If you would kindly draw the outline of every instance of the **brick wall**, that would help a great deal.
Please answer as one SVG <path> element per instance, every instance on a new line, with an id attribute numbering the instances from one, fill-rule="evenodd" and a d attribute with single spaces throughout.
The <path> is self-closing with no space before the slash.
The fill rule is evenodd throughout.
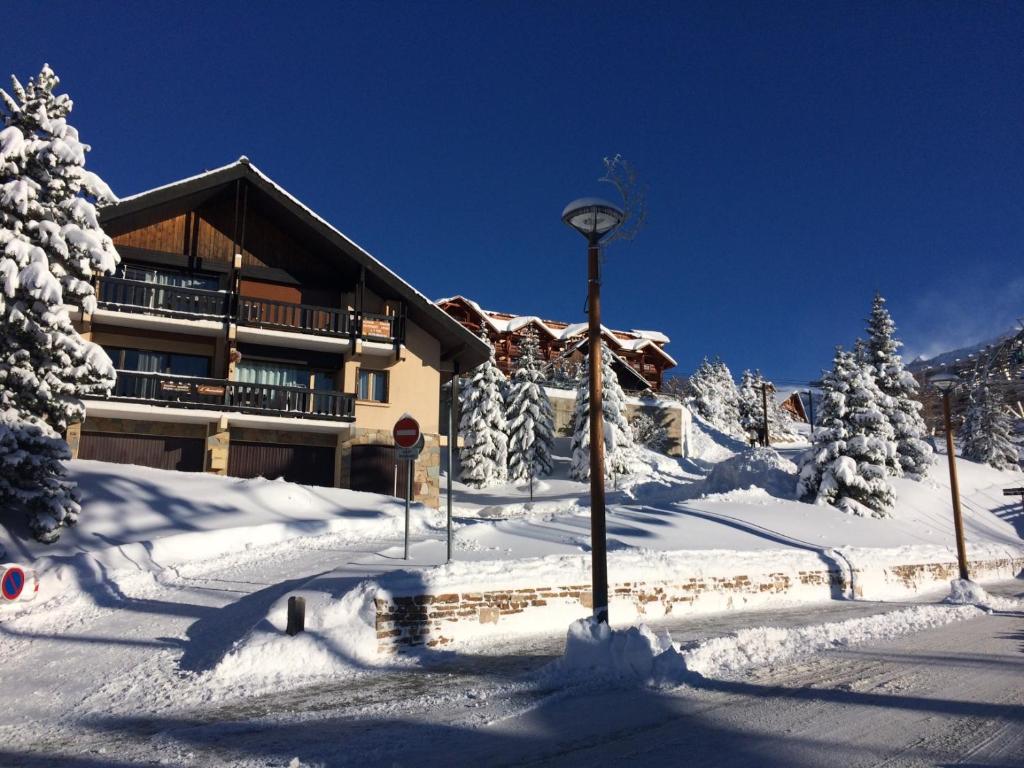
<path id="1" fill-rule="evenodd" d="M 616 621 L 633 621 L 645 618 L 658 618 L 693 610 L 712 611 L 760 607 L 781 597 L 806 602 L 822 601 L 851 594 L 868 599 L 903 591 L 908 595 L 943 585 L 958 576 L 956 562 L 937 563 L 897 564 L 854 570 L 827 567 L 746 575 L 690 577 L 673 582 L 635 581 L 609 585 L 610 612 Z M 419 646 L 431 648 L 447 645 L 457 639 L 518 632 L 537 632 L 558 621 L 567 623 L 588 614 L 593 605 L 590 584 L 573 584 L 484 591 L 453 591 L 434 594 L 396 595 L 380 592 L 375 600 L 379 652 L 390 653 Z M 1024 555 L 971 562 L 973 579 L 1011 578 L 1024 570 Z"/>

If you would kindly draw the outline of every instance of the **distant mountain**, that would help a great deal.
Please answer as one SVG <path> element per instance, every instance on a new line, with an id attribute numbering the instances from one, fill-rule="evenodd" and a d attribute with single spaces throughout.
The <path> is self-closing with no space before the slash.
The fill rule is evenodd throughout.
<path id="1" fill-rule="evenodd" d="M 942 353 L 929 358 L 918 357 L 906 365 L 907 370 L 915 372 L 929 368 L 950 366 L 958 360 L 966 360 L 972 355 L 976 357 L 985 349 L 990 346 L 996 345 L 1016 335 L 1020 330 L 1014 329 L 988 340 Z"/>

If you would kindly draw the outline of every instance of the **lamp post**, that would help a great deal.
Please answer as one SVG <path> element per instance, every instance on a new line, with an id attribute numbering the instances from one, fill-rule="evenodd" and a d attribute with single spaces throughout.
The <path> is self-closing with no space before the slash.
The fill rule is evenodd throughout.
<path id="1" fill-rule="evenodd" d="M 620 225 L 625 217 L 623 211 L 612 203 L 596 198 L 580 198 L 568 204 L 562 214 L 562 221 L 588 239 L 588 327 L 590 457 L 592 574 L 592 603 L 594 620 L 608 624 L 608 593 L 604 473 L 604 425 L 602 401 L 599 242 L 610 232 Z"/>
<path id="2" fill-rule="evenodd" d="M 968 567 L 964 537 L 961 506 L 955 458 L 955 449 L 951 421 L 950 394 L 960 383 L 959 377 L 951 373 L 938 373 L 929 378 L 929 383 L 942 394 L 945 431 L 953 511 L 959 570 L 960 579 L 969 580 Z"/>

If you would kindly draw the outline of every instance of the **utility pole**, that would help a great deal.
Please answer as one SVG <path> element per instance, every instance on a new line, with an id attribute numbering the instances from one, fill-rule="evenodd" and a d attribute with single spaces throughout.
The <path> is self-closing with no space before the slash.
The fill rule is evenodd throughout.
<path id="1" fill-rule="evenodd" d="M 770 446 L 769 427 L 768 405 L 767 398 L 767 383 L 763 381 L 761 386 L 762 392 L 763 418 L 763 432 L 762 445 L 766 447 Z"/>

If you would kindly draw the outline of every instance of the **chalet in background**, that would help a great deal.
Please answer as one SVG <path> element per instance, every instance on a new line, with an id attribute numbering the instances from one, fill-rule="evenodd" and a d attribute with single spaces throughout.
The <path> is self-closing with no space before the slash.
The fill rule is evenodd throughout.
<path id="1" fill-rule="evenodd" d="M 87 421 L 70 429 L 67 439 L 77 457 L 187 471 L 205 471 L 240 477 L 280 477 L 297 482 L 387 493 L 396 491 L 392 425 L 405 411 L 418 417 L 426 439 L 414 484 L 414 497 L 436 507 L 440 461 L 440 393 L 457 366 L 465 371 L 488 357 L 486 345 L 398 276 L 242 158 L 233 164 L 125 199 L 101 212 L 103 225 L 123 258 L 117 274 L 97 281 L 98 310 L 75 318 L 84 336 L 104 346 L 118 370 L 117 384 L 109 398 L 89 400 Z"/>
<path id="2" fill-rule="evenodd" d="M 561 360 L 581 361 L 585 356 L 587 326 L 585 322 L 573 324 L 560 321 L 543 320 L 535 316 L 517 316 L 509 313 L 482 309 L 476 302 L 462 296 L 439 299 L 437 305 L 477 336 L 483 329 L 494 347 L 497 364 L 508 375 L 520 353 L 519 346 L 527 327 L 536 329 L 543 359 L 554 365 Z M 602 327 L 604 337 L 613 356 L 613 366 L 624 389 L 629 392 L 661 391 L 665 371 L 676 366 L 676 361 L 663 349 L 670 339 L 659 331 L 619 331 Z"/>

